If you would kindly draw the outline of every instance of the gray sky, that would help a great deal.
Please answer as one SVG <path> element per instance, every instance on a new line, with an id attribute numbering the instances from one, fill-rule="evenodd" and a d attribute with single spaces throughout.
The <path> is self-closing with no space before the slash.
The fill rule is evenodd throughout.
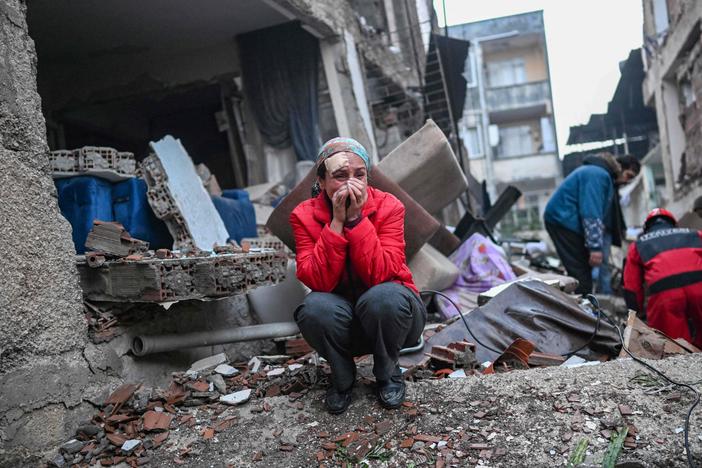
<path id="1" fill-rule="evenodd" d="M 578 148 L 566 148 L 569 126 L 585 123 L 591 113 L 604 113 L 620 76 L 618 62 L 628 57 L 630 50 L 640 47 L 642 40 L 642 0 L 445 0 L 448 24 L 453 25 L 543 9 L 552 84 L 558 141 L 561 156 Z M 440 26 L 444 26 L 442 0 L 433 0 Z"/>

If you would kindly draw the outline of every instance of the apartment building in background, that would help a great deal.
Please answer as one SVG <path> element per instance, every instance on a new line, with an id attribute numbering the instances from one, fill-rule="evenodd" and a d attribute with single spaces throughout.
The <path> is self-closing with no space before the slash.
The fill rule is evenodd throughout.
<path id="1" fill-rule="evenodd" d="M 468 83 L 464 110 L 459 126 L 459 132 L 468 155 L 471 174 L 479 180 L 485 180 L 488 194 L 493 202 L 506 185 L 515 185 L 524 194 L 500 224 L 503 235 L 516 231 L 536 231 L 542 229 L 542 213 L 549 198 L 561 179 L 561 166 L 558 153 L 543 15 L 541 10 L 522 14 L 491 19 L 449 27 L 450 37 L 471 41 L 471 45 L 464 75 Z"/>
<path id="2" fill-rule="evenodd" d="M 661 204 L 680 217 L 691 210 L 695 198 L 702 195 L 702 2 L 695 0 L 643 0 L 644 26 L 644 54 L 645 76 L 643 84 L 643 98 L 647 105 L 655 107 L 660 136 L 660 149 L 665 177 L 665 184 Z"/>

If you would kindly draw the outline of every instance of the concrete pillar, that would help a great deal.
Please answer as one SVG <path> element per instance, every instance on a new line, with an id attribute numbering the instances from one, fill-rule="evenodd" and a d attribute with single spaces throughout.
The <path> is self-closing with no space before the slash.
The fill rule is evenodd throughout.
<path id="1" fill-rule="evenodd" d="M 70 227 L 59 212 L 54 185 L 48 171 L 48 163 L 45 124 L 36 85 L 36 55 L 26 22 L 26 3 L 21 0 L 4 0 L 0 9 L 0 136 L 0 267 L 3 275 L 0 285 L 0 428 L 0 466 L 35 466 L 43 454 L 70 435 L 68 429 L 94 409 L 84 401 L 97 401 L 107 381 L 92 373 L 84 355 L 87 341 L 87 332 L 74 258 Z"/>
<path id="2" fill-rule="evenodd" d="M 368 105 L 365 91 L 364 70 L 356 50 L 355 42 L 350 34 L 346 33 L 342 42 L 336 39 L 320 39 L 320 48 L 323 66 L 329 90 L 339 135 L 353 137 L 365 146 L 371 156 L 373 163 L 377 163 L 378 159 L 373 129 L 372 115 Z"/>

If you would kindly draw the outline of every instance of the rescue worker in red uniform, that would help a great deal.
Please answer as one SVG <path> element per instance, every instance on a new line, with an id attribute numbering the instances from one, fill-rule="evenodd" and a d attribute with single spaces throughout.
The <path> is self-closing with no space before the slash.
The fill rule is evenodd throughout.
<path id="1" fill-rule="evenodd" d="M 648 324 L 673 338 L 682 338 L 699 347 L 702 347 L 702 231 L 678 228 L 674 215 L 665 209 L 656 208 L 649 213 L 644 224 L 644 233 L 629 248 L 624 271 L 624 285 L 626 302 L 628 307 L 640 313 L 644 310 L 644 292 L 648 292 L 648 301 L 646 307 L 646 316 Z"/>

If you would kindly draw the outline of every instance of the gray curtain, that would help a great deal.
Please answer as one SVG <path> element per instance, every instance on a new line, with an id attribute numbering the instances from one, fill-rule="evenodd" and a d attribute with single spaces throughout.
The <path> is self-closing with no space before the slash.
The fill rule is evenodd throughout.
<path id="1" fill-rule="evenodd" d="M 284 148 L 292 145 L 299 160 L 315 160 L 317 151 L 321 143 L 318 110 L 319 45 L 317 39 L 302 29 L 297 21 L 241 35 L 238 37 L 244 86 L 244 91 L 248 99 L 259 129 L 266 143 L 276 148 Z"/>

